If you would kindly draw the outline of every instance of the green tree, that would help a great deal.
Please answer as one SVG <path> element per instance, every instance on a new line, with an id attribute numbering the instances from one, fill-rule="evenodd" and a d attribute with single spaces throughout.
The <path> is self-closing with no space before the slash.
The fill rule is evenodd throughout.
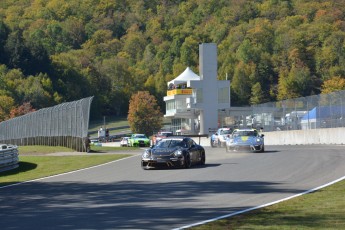
<path id="1" fill-rule="evenodd" d="M 199 47 L 198 43 L 199 44 L 198 40 L 193 36 L 188 36 L 190 37 L 187 37 L 181 47 L 181 61 L 187 66 L 192 66 L 196 65 L 197 61 L 198 61 L 197 56 Z"/>
<path id="2" fill-rule="evenodd" d="M 24 80 L 25 75 L 22 73 L 20 69 L 13 69 L 1 68 L 0 73 L 1 77 L 1 83 L 0 89 L 2 89 L 6 91 L 5 95 L 9 96 L 13 98 L 17 104 L 21 104 L 17 102 L 21 100 L 20 94 L 18 90 L 19 89 L 21 84 Z"/>
<path id="3" fill-rule="evenodd" d="M 106 110 L 103 115 L 110 115 L 114 114 L 119 115 L 125 114 L 128 110 L 128 104 L 129 98 L 131 94 L 134 90 L 136 84 L 132 76 L 132 73 L 128 70 L 128 66 L 125 60 L 120 58 L 104 59 L 99 65 L 99 79 L 95 84 L 99 85 L 98 89 L 97 94 L 106 100 L 108 105 Z"/>
<path id="4" fill-rule="evenodd" d="M 13 98 L 8 96 L 0 96 L 0 122 L 4 121 L 10 118 L 10 113 L 13 108 L 14 108 L 15 104 L 15 102 Z"/>
<path id="5" fill-rule="evenodd" d="M 260 14 L 265 17 L 269 19 L 283 18 L 290 15 L 293 12 L 292 1 L 288 0 L 284 1 L 270 0 L 266 0 L 268 1 L 263 1 L 263 3 L 259 4 L 259 6 Z"/>
<path id="6" fill-rule="evenodd" d="M 260 84 L 259 81 L 252 86 L 251 93 L 250 103 L 251 105 L 260 104 L 265 102 L 265 97 Z"/>
<path id="7" fill-rule="evenodd" d="M 252 62 L 252 64 L 246 64 L 242 62 L 240 62 L 236 67 L 232 81 L 231 88 L 231 89 L 234 93 L 238 95 L 238 100 L 233 103 L 235 105 L 245 105 L 249 104 L 249 100 L 251 93 L 252 84 L 251 83 L 250 76 L 254 74 L 255 72 L 255 66 Z"/>
<path id="8" fill-rule="evenodd" d="M 323 44 L 323 46 L 318 52 L 317 57 L 316 55 L 317 61 L 317 68 L 325 81 L 333 76 L 339 76 L 337 75 L 345 76 L 345 33 L 341 31 L 332 33 L 330 36 L 328 36 Z"/>
<path id="9" fill-rule="evenodd" d="M 248 39 L 245 39 L 238 48 L 237 52 L 237 56 L 238 60 L 243 62 L 247 64 L 247 63 L 252 62 L 257 60 L 257 52 L 255 48 Z"/>
<path id="10" fill-rule="evenodd" d="M 47 75 L 39 74 L 41 75 L 35 76 L 30 76 L 21 82 L 17 89 L 18 94 L 21 96 L 19 101 L 20 103 L 24 103 L 30 101 L 30 105 L 31 104 L 36 108 L 43 108 L 48 107 L 53 105 L 53 102 L 50 85 L 51 84 L 49 79 Z"/>
<path id="11" fill-rule="evenodd" d="M 138 31 L 136 27 L 133 28 L 135 28 L 133 32 L 131 31 L 130 33 L 123 37 L 124 46 L 123 47 L 123 51 L 124 51 L 130 55 L 130 61 L 133 63 L 137 62 L 136 61 L 141 59 L 145 49 L 147 43 L 146 39 L 142 33 Z"/>
<path id="12" fill-rule="evenodd" d="M 87 73 L 83 72 L 84 68 L 89 69 L 93 66 L 89 66 L 88 58 L 90 58 L 88 52 L 84 50 L 71 50 L 71 51 L 54 55 L 51 57 L 52 61 L 52 65 L 55 70 L 52 82 L 53 82 L 54 90 L 63 96 L 65 100 L 69 101 L 93 95 L 95 85 L 91 86 Z"/>
<path id="13" fill-rule="evenodd" d="M 0 10 L 0 63 L 5 64 L 9 71 L 14 70 L 21 73 L 22 77 L 14 77 L 15 72 L 11 72 L 12 78 L 5 73 L 0 81 L 0 94 L 12 97 L 17 105 L 23 104 L 24 95 L 31 95 L 37 99 L 42 98 L 28 90 L 17 90 L 19 85 L 42 85 L 44 90 L 55 103 L 87 96 L 94 95 L 97 102 L 97 111 L 109 114 L 127 113 L 130 95 L 138 91 L 149 90 L 157 99 L 162 109 L 164 104 L 163 97 L 167 81 L 175 77 L 188 66 L 198 70 L 198 47 L 200 43 L 213 42 L 218 45 L 218 79 L 225 79 L 226 75 L 232 82 L 232 105 L 246 105 L 252 103 L 252 98 L 259 82 L 265 101 L 281 98 L 285 99 L 319 93 L 324 82 L 336 76 L 345 77 L 345 22 L 343 1 L 277 0 L 254 1 L 246 0 L 166 0 L 162 1 L 156 0 L 30 0 L 2 0 Z M 46 86 L 38 81 L 29 83 L 27 79 L 41 74 L 47 74 Z M 117 88 L 120 84 L 125 90 Z"/>
<path id="14" fill-rule="evenodd" d="M 0 63 L 5 63 L 6 57 L 5 53 L 4 46 L 6 43 L 7 38 L 8 36 L 9 30 L 4 22 L 0 19 Z"/>
<path id="15" fill-rule="evenodd" d="M 4 47 L 5 52 L 7 55 L 8 62 L 8 66 L 11 68 L 20 68 L 25 70 L 28 69 L 28 63 L 30 59 L 29 53 L 27 49 L 24 45 L 24 43 L 22 35 L 22 31 L 18 30 L 15 31 L 10 33 Z"/>
<path id="16" fill-rule="evenodd" d="M 137 133 L 143 133 L 147 135 L 147 136 L 151 136 L 155 131 L 159 130 L 162 126 L 163 115 L 162 114 L 155 98 L 146 91 L 140 91 L 135 94 L 133 94 L 130 100 L 128 115 L 128 121 L 132 132 Z"/>

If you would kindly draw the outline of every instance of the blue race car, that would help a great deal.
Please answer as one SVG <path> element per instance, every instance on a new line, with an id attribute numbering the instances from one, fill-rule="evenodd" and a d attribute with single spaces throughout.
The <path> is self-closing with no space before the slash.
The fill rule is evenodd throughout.
<path id="1" fill-rule="evenodd" d="M 248 150 L 254 152 L 264 152 L 264 135 L 259 133 L 256 129 L 235 129 L 231 135 L 227 138 L 226 143 L 226 151 L 228 152 L 233 151 Z"/>

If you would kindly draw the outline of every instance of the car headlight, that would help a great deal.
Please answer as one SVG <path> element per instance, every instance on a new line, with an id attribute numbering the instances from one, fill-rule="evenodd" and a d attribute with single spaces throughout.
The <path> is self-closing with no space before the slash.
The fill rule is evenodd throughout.
<path id="1" fill-rule="evenodd" d="M 148 150 L 144 150 L 146 151 L 142 154 L 142 158 L 149 158 L 151 156 L 151 152 Z"/>
<path id="2" fill-rule="evenodd" d="M 261 139 L 260 138 L 256 138 L 256 142 L 261 142 Z"/>
<path id="3" fill-rule="evenodd" d="M 178 157 L 182 156 L 182 151 L 180 150 L 178 150 L 174 152 L 174 154 L 177 158 Z"/>

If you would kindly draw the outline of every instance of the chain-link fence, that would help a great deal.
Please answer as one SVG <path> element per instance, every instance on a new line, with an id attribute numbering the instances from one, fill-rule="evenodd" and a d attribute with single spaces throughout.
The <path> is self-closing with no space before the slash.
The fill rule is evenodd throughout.
<path id="1" fill-rule="evenodd" d="M 18 145 L 38 145 L 59 146 L 63 146 L 74 149 L 78 151 L 87 151 L 88 139 L 88 131 L 90 111 L 91 104 L 93 97 L 90 97 L 71 102 L 63 103 L 53 107 L 41 109 L 37 111 L 5 121 L 0 123 L 0 142 L 2 143 Z"/>
<path id="2" fill-rule="evenodd" d="M 286 100 L 255 105 L 251 107 L 251 114 L 244 114 L 238 122 L 237 120 L 238 126 L 245 127 L 262 128 L 266 131 L 293 130 L 302 130 L 328 128 L 345 127 L 344 114 L 345 116 L 345 90 L 331 93 Z"/>

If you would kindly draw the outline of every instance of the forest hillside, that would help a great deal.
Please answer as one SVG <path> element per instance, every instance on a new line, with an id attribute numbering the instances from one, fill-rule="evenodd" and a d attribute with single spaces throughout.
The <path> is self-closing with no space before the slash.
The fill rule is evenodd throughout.
<path id="1" fill-rule="evenodd" d="M 148 91 L 156 97 L 162 109 L 164 110 L 163 98 L 166 94 L 166 82 L 176 77 L 189 66 L 198 75 L 199 43 L 216 43 L 218 47 L 218 79 L 225 79 L 228 74 L 231 84 L 231 104 L 235 106 L 249 105 L 334 91 L 345 88 L 345 7 L 344 0 L 260 0 L 256 1 L 246 0 L 0 0 L 0 121 L 37 109 L 90 96 L 95 96 L 92 113 L 99 116 L 127 114 L 131 95 L 142 90 Z"/>

